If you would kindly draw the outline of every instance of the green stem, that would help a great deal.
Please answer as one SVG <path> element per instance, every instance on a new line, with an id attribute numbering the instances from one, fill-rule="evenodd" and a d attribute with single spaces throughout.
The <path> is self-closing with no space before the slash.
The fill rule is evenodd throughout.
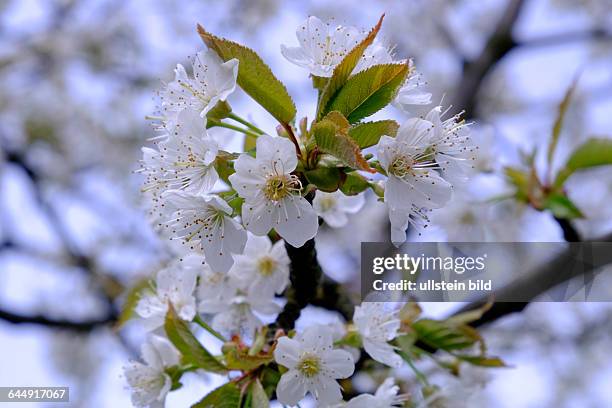
<path id="1" fill-rule="evenodd" d="M 209 118 L 208 123 L 213 126 L 217 126 L 226 128 L 234 130 L 256 138 L 261 135 L 253 132 L 248 129 L 246 129 L 236 126 L 232 125 L 228 123 L 210 119 Z"/>
<path id="2" fill-rule="evenodd" d="M 227 341 L 222 335 L 211 327 L 205 322 L 202 320 L 200 316 L 196 314 L 196 315 L 193 321 L 203 328 L 215 337 L 223 342 Z"/>
<path id="3" fill-rule="evenodd" d="M 429 387 L 430 385 L 426 377 L 414 364 L 411 357 L 408 354 L 404 353 L 404 359 L 408 364 L 415 374 L 418 380 L 422 382 L 424 386 Z"/>
<path id="4" fill-rule="evenodd" d="M 242 124 L 246 126 L 253 131 L 261 135 L 265 134 L 266 133 L 248 121 L 233 113 L 230 113 L 228 116 L 229 118 Z"/>

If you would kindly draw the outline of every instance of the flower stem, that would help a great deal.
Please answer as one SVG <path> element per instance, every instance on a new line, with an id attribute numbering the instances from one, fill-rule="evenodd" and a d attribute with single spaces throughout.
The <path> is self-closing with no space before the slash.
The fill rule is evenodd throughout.
<path id="1" fill-rule="evenodd" d="M 250 129 L 256 133 L 261 135 L 266 133 L 248 121 L 233 113 L 230 113 L 228 116 L 229 118 L 246 126 Z"/>
<path id="2" fill-rule="evenodd" d="M 211 327 L 205 322 L 204 322 L 198 314 L 197 313 L 193 321 L 203 328 L 215 337 L 220 340 L 224 342 L 228 341 L 218 332 Z"/>
<path id="3" fill-rule="evenodd" d="M 228 123 L 215 120 L 210 120 L 209 118 L 208 123 L 213 126 L 217 126 L 226 128 L 234 130 L 256 138 L 261 135 L 248 129 L 242 128 Z"/>
<path id="4" fill-rule="evenodd" d="M 296 137 L 293 131 L 293 130 L 292 126 L 288 123 L 281 123 L 282 127 L 284 128 L 293 144 L 295 145 L 296 153 L 299 159 L 302 159 L 302 155 L 300 147 Z"/>

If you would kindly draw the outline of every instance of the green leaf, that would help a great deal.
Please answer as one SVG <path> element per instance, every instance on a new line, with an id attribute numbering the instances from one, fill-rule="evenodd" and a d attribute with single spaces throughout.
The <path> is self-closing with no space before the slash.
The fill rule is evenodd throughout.
<path id="1" fill-rule="evenodd" d="M 222 364 L 201 345 L 190 329 L 188 323 L 180 319 L 176 312 L 170 303 L 164 325 L 167 337 L 182 354 L 184 362 L 193 364 L 207 371 L 217 373 L 227 373 L 226 367 Z"/>
<path id="2" fill-rule="evenodd" d="M 377 144 L 380 138 L 384 135 L 395 137 L 399 128 L 399 124 L 393 120 L 383 120 L 379 121 L 361 123 L 349 129 L 349 136 L 355 140 L 359 147 L 363 149 Z"/>
<path id="3" fill-rule="evenodd" d="M 380 29 L 384 18 L 384 13 L 377 23 L 363 40 L 348 53 L 339 64 L 335 67 L 331 77 L 322 91 L 318 106 L 317 119 L 320 119 L 333 109 L 329 109 L 328 106 L 335 97 L 340 89 L 344 86 L 367 47 L 372 44 Z"/>
<path id="4" fill-rule="evenodd" d="M 543 207 L 551 211 L 555 217 L 563 219 L 567 219 L 584 218 L 584 216 L 580 210 L 568 197 L 563 194 L 554 193 L 547 196 L 544 202 Z"/>
<path id="5" fill-rule="evenodd" d="M 430 346 L 448 351 L 462 349 L 470 347 L 478 341 L 482 340 L 477 331 L 468 326 L 451 324 L 447 322 L 428 319 L 420 319 L 411 326 L 415 331 L 419 339 Z"/>
<path id="6" fill-rule="evenodd" d="M 238 385 L 232 382 L 229 382 L 224 385 L 215 389 L 201 400 L 195 404 L 190 407 L 192 408 L 239 408 L 240 404 L 240 398 L 241 394 Z"/>
<path id="7" fill-rule="evenodd" d="M 612 164 L 612 139 L 602 138 L 590 138 L 573 152 L 570 156 L 564 167 L 558 173 L 554 183 L 554 188 L 560 188 L 569 177 L 577 170 L 599 166 Z"/>
<path id="8" fill-rule="evenodd" d="M 549 166 L 552 164 L 554 153 L 556 149 L 562 128 L 565 115 L 569 106 L 571 99 L 576 88 L 577 82 L 577 78 L 567 90 L 562 101 L 561 102 L 558 107 L 558 111 L 557 116 L 554 123 L 548 148 L 547 157 L 547 161 Z"/>
<path id="9" fill-rule="evenodd" d="M 530 175 L 525 171 L 517 168 L 509 167 L 504 167 L 504 173 L 508 181 L 516 187 L 516 197 L 521 200 L 527 200 L 529 193 Z"/>
<path id="10" fill-rule="evenodd" d="M 349 196 L 358 194 L 364 191 L 371 186 L 368 180 L 360 174 L 356 172 L 351 172 L 346 174 L 346 178 L 340 187 L 340 189 L 344 194 Z"/>
<path id="11" fill-rule="evenodd" d="M 338 93 L 329 106 L 329 111 L 339 111 L 346 117 L 350 123 L 354 123 L 373 114 L 390 103 L 403 83 L 409 71 L 409 66 L 406 61 L 405 63 L 400 63 L 376 65 L 358 73 L 350 78 Z"/>
<path id="12" fill-rule="evenodd" d="M 248 349 L 241 350 L 235 344 L 225 345 L 224 347 L 224 356 L 227 368 L 233 370 L 250 371 L 261 366 L 269 363 L 273 361 L 273 356 L 270 354 L 266 354 L 248 355 Z"/>
<path id="13" fill-rule="evenodd" d="M 374 172 L 364 158 L 359 147 L 348 135 L 348 129 L 349 125 L 345 118 L 339 112 L 330 112 L 326 117 L 312 126 L 311 130 L 320 151 L 333 155 L 351 168 Z"/>
<path id="14" fill-rule="evenodd" d="M 227 118 L 232 111 L 231 106 L 225 101 L 219 101 L 206 115 L 208 119 L 220 121 L 223 119 Z M 209 127 L 207 123 L 207 129 Z"/>
<path id="15" fill-rule="evenodd" d="M 327 83 L 329 79 L 330 78 L 311 75 L 313 87 L 315 89 L 322 91 L 327 84 Z"/>
<path id="16" fill-rule="evenodd" d="M 148 278 L 143 278 L 136 282 L 129 290 L 126 295 L 122 310 L 117 321 L 115 325 L 115 329 L 119 329 L 129 320 L 134 316 L 134 310 L 138 303 L 143 292 L 151 287 L 151 280 Z"/>
<path id="17" fill-rule="evenodd" d="M 307 171 L 304 174 L 309 183 L 313 184 L 320 190 L 326 192 L 333 192 L 337 190 L 342 183 L 342 178 L 343 174 L 339 168 L 320 167 L 316 169 Z"/>
<path id="18" fill-rule="evenodd" d="M 400 349 L 406 353 L 411 354 L 411 350 L 417 339 L 417 335 L 414 331 L 400 336 L 395 339 L 395 342 Z"/>
<path id="19" fill-rule="evenodd" d="M 275 390 L 280 379 L 281 375 L 277 370 L 272 369 L 269 367 L 264 367 L 260 378 L 264 389 L 267 395 L 271 395 Z"/>
<path id="20" fill-rule="evenodd" d="M 221 180 L 225 182 L 226 184 L 231 185 L 229 181 L 229 176 L 235 172 L 234 169 L 232 160 L 228 157 L 223 156 L 219 154 L 215 159 L 214 163 L 214 167 L 218 174 Z"/>
<path id="21" fill-rule="evenodd" d="M 262 385 L 257 378 L 251 385 L 251 408 L 269 408 L 269 398 L 264 389 Z"/>
<path id="22" fill-rule="evenodd" d="M 460 313 L 454 315 L 445 321 L 449 323 L 458 325 L 471 323 L 475 321 L 480 319 L 484 314 L 487 311 L 492 307 L 493 303 L 488 301 L 487 303 L 475 309 Z"/>
<path id="23" fill-rule="evenodd" d="M 487 367 L 508 367 L 500 358 L 496 357 L 479 356 L 459 355 L 455 355 L 455 357 L 470 364 L 478 366 Z"/>
<path id="24" fill-rule="evenodd" d="M 216 52 L 224 62 L 235 58 L 239 60 L 239 64 L 237 82 L 241 88 L 281 123 L 288 123 L 293 120 L 296 114 L 296 108 L 286 88 L 274 75 L 271 70 L 253 50 L 231 41 L 213 35 L 205 30 L 202 26 L 198 24 L 197 30 L 205 44 Z"/>

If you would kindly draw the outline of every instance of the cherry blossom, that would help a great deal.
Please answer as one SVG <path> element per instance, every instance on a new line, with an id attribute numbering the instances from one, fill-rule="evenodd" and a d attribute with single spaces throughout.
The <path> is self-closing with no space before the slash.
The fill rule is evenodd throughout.
<path id="1" fill-rule="evenodd" d="M 307 328 L 304 332 L 297 334 L 293 339 L 285 336 L 278 339 L 278 343 L 274 352 L 274 356 L 277 363 L 288 368 L 287 372 L 283 374 L 277 386 L 277 396 L 280 403 L 288 405 L 296 405 L 308 393 L 312 394 L 320 406 L 326 406 L 338 402 L 342 399 L 341 389 L 336 380 L 349 377 L 354 372 L 354 360 L 350 353 L 344 350 L 334 349 L 331 330 L 320 326 Z"/>
<path id="2" fill-rule="evenodd" d="M 247 239 L 246 231 L 231 217 L 232 211 L 230 206 L 218 196 L 202 196 L 189 194 L 181 191 L 168 191 L 163 197 L 167 203 L 168 218 L 165 224 L 175 239 L 179 239 L 191 249 L 203 251 L 206 258 L 206 262 L 210 264 L 212 269 L 227 273 L 233 263 L 232 254 L 242 253 Z"/>
<path id="3" fill-rule="evenodd" d="M 241 285 L 242 289 L 248 292 L 256 294 L 269 293 L 281 294 L 289 283 L 289 272 L 290 260 L 287 254 L 284 241 L 280 240 L 273 244 L 268 237 L 249 234 L 248 239 L 243 254 L 235 256 L 235 262 L 229 274 Z"/>
<path id="4" fill-rule="evenodd" d="M 234 164 L 235 172 L 229 178 L 232 186 L 245 201 L 242 207 L 243 224 L 248 230 L 257 235 L 265 235 L 273 228 L 290 244 L 295 247 L 301 247 L 308 240 L 316 235 L 318 228 L 318 217 L 312 206 L 305 198 L 301 196 L 302 186 L 299 178 L 291 173 L 297 167 L 297 160 L 293 144 L 287 139 L 263 135 L 257 138 L 256 147 L 257 157 L 253 158 L 247 154 L 241 154 Z"/>
<path id="5" fill-rule="evenodd" d="M 165 371 L 166 368 L 178 365 L 180 356 L 178 352 L 168 340 L 160 336 L 152 335 L 147 342 L 142 345 L 141 352 L 144 363 L 133 361 L 124 367 L 124 373 L 127 381 L 131 389 L 131 399 L 134 406 L 141 408 L 147 407 L 152 408 L 162 408 L 167 394 L 171 388 L 172 382 L 170 377 Z"/>
<path id="6" fill-rule="evenodd" d="M 183 267 L 182 263 L 177 260 L 165 268 L 159 271 L 155 280 L 155 286 L 154 291 L 143 295 L 136 306 L 135 311 L 143 320 L 147 329 L 152 330 L 163 326 L 169 304 L 172 304 L 178 315 L 184 320 L 191 321 L 195 315 L 196 311 L 196 305 L 195 298 L 193 294 L 196 284 L 197 273 L 195 269 L 188 267 Z"/>
<path id="7" fill-rule="evenodd" d="M 291 62 L 297 65 L 308 69 L 312 75 L 322 77 L 330 77 L 335 67 L 344 57 L 354 47 L 364 38 L 366 33 L 361 31 L 354 27 L 338 26 L 334 27 L 329 23 L 325 23 L 315 16 L 310 16 L 296 29 L 296 35 L 299 42 L 299 47 L 289 47 L 281 44 L 281 53 Z"/>
<path id="8" fill-rule="evenodd" d="M 400 322 L 397 310 L 392 310 L 387 304 L 380 302 L 363 302 L 361 305 L 356 307 L 354 313 L 353 320 L 361 337 L 365 351 L 375 360 L 392 367 L 398 367 L 402 365 L 402 359 L 388 342 L 392 340 L 397 336 L 400 326 Z"/>
<path id="9" fill-rule="evenodd" d="M 331 193 L 326 193 L 319 191 L 316 195 L 313 201 L 313 206 L 318 215 L 330 226 L 336 228 L 342 227 L 348 223 L 348 219 L 347 214 L 355 214 L 362 208 L 365 202 L 365 198 L 363 194 L 352 196 L 348 196 L 339 191 Z"/>
<path id="10" fill-rule="evenodd" d="M 401 406 L 404 401 L 408 400 L 408 395 L 398 395 L 399 389 L 393 378 L 387 378 L 377 389 L 374 395 L 370 394 L 362 394 L 351 399 L 345 406 L 347 408 L 391 408 Z"/>
<path id="11" fill-rule="evenodd" d="M 160 93 L 161 101 L 161 109 L 165 119 L 170 122 L 170 129 L 175 122 L 178 114 L 185 109 L 189 108 L 199 113 L 202 117 L 220 101 L 224 100 L 235 90 L 238 71 L 238 60 L 234 58 L 224 63 L 214 51 L 208 49 L 197 53 L 192 62 L 193 77 L 189 77 L 185 69 L 181 64 L 177 64 L 175 71 L 175 80 L 167 84 Z"/>

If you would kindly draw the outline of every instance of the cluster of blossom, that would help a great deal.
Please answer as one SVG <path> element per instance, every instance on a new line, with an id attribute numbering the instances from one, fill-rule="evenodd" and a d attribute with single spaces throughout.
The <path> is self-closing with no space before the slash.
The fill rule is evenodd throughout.
<path id="1" fill-rule="evenodd" d="M 161 135 L 155 139 L 155 148 L 143 148 L 142 172 L 146 178 L 144 189 L 151 199 L 154 218 L 172 239 L 178 240 L 187 246 L 187 254 L 158 273 L 152 290 L 142 296 L 135 310 L 151 331 L 161 328 L 170 304 L 181 319 L 188 321 L 210 317 L 212 328 L 222 336 L 238 335 L 250 339 L 263 324 L 257 314 L 274 315 L 281 310 L 274 296 L 282 294 L 289 283 L 290 260 L 284 244 L 300 247 L 317 234 L 320 216 L 329 226 L 338 227 L 347 223 L 347 213 L 356 213 L 364 204 L 363 194 L 349 197 L 338 191 L 331 193 L 317 192 L 311 204 L 305 197 L 306 191 L 296 170 L 299 163 L 294 144 L 288 138 L 257 134 L 255 154 L 223 152 L 207 131 L 207 114 L 235 90 L 239 63 L 235 58 L 224 62 L 213 50 L 207 49 L 194 56 L 192 77 L 179 63 L 175 70 L 175 79 L 161 90 Z M 410 118 L 401 125 L 395 137 L 383 135 L 375 148 L 377 161 L 372 164 L 383 175 L 384 197 L 392 227 L 392 242 L 403 244 L 408 223 L 418 224 L 426 219 L 426 211 L 444 206 L 451 198 L 451 180 L 460 179 L 472 153 L 466 126 L 454 117 L 442 121 L 443 110 L 436 106 L 423 118 Z M 329 327 L 303 331 L 292 338 L 279 337 L 274 353 L 277 363 L 289 369 L 280 380 L 276 392 L 280 403 L 294 405 L 309 392 L 323 407 L 341 402 L 342 396 L 336 380 L 352 376 L 355 361 L 349 351 L 334 348 L 333 332 Z M 282 47 L 282 54 L 292 62 L 307 69 L 314 77 L 331 77 L 334 68 L 367 34 L 352 27 L 334 27 L 310 16 L 297 30 L 299 47 Z M 134 405 L 150 406 L 163 400 L 170 387 L 166 368 L 177 362 L 176 351 L 164 340 L 154 336 L 143 348 L 143 358 L 147 365 L 135 363 L 126 369 L 126 376 L 134 391 Z M 353 320 L 365 350 L 375 360 L 392 367 L 400 367 L 402 360 L 389 342 L 397 336 L 400 325 L 397 312 L 377 303 L 364 303 L 355 310 Z M 394 102 L 401 109 L 430 103 L 431 95 L 421 90 L 421 80 L 410 62 L 410 71 Z M 364 53 L 355 70 L 362 71 L 374 65 L 393 62 L 393 56 L 387 47 L 375 41 Z M 350 407 L 366 406 L 373 398 L 380 402 L 378 406 L 391 406 L 397 402 L 397 387 L 386 381 L 376 395 L 364 395 L 347 402 Z M 220 157 L 233 162 L 233 172 L 228 178 L 231 189 L 228 195 L 212 193 L 220 178 L 215 166 Z M 240 212 L 236 212 L 229 202 L 238 196 L 242 201 Z M 282 238 L 274 242 L 267 235 L 273 230 Z"/>

